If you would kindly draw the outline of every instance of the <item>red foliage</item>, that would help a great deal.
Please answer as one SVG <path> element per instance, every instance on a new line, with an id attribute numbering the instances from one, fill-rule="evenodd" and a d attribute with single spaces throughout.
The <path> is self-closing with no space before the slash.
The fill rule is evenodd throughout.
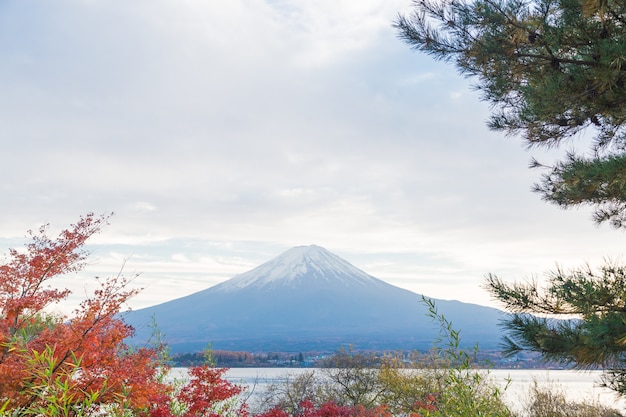
<path id="1" fill-rule="evenodd" d="M 218 416 L 215 414 L 211 413 L 212 408 L 217 402 L 226 400 L 241 393 L 242 388 L 232 384 L 225 380 L 223 376 L 227 369 L 220 369 L 214 368 L 208 365 L 203 365 L 189 369 L 190 381 L 183 388 L 177 397 L 179 401 L 189 405 L 188 412 L 188 416 Z"/>
<path id="2" fill-rule="evenodd" d="M 97 217 L 90 213 L 53 240 L 46 236 L 47 226 L 43 226 L 37 233 L 29 232 L 32 242 L 25 245 L 25 251 L 10 249 L 7 261 L 0 266 L 0 406 L 6 403 L 6 411 L 27 408 L 47 407 L 52 399 L 45 397 L 58 389 L 67 391 L 63 400 L 79 405 L 91 400 L 94 405 L 119 406 L 156 417 L 169 416 L 172 401 L 185 402 L 188 416 L 210 415 L 211 405 L 238 394 L 240 389 L 223 380 L 223 370 L 203 366 L 191 369 L 191 381 L 177 394 L 172 386 L 159 380 L 159 352 L 156 348 L 128 349 L 124 341 L 134 330 L 122 321 L 118 315 L 123 305 L 137 290 L 128 289 L 126 279 L 120 275 L 103 280 L 93 296 L 84 301 L 71 317 L 52 318 L 43 310 L 51 304 L 64 300 L 69 295 L 69 290 L 59 290 L 48 286 L 48 281 L 57 276 L 79 271 L 84 265 L 87 254 L 83 247 L 88 238 L 97 233 L 108 221 L 108 216 Z"/>
<path id="3" fill-rule="evenodd" d="M 332 402 L 325 403 L 318 407 L 309 401 L 303 401 L 300 405 L 301 412 L 293 416 L 279 408 L 274 408 L 263 414 L 257 415 L 257 417 L 390 417 L 393 415 L 383 406 L 372 408 L 366 408 L 362 405 L 350 406 L 342 406 Z"/>
<path id="4" fill-rule="evenodd" d="M 436 396 L 432 394 L 428 394 L 424 400 L 417 401 L 414 405 L 414 408 L 420 412 L 412 413 L 410 417 L 422 417 L 424 411 L 426 416 L 430 415 L 438 410 Z"/>
<path id="5" fill-rule="evenodd" d="M 242 388 L 227 381 L 222 376 L 228 370 L 224 368 L 214 368 L 209 365 L 203 365 L 189 369 L 189 381 L 179 392 L 154 397 L 152 406 L 141 414 L 145 416 L 154 417 L 171 417 L 175 416 L 192 417 L 219 417 L 215 410 L 215 406 L 222 401 L 227 400 L 241 393 Z M 244 417 L 248 416 L 246 404 L 236 405 L 229 409 L 229 415 L 234 415 Z M 172 406 L 173 402 L 184 408 L 184 414 L 172 414 Z"/>

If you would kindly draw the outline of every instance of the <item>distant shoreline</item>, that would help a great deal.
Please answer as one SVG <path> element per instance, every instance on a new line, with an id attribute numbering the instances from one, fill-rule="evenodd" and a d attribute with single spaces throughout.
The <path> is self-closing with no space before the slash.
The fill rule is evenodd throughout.
<path id="1" fill-rule="evenodd" d="M 200 365 L 209 361 L 218 367 L 242 369 L 249 368 L 324 368 L 323 361 L 337 352 L 254 352 L 238 351 L 210 350 L 203 352 L 193 352 L 173 354 L 168 364 L 173 367 L 188 367 Z M 472 354 L 475 358 L 473 365 L 476 369 L 523 370 L 565 370 L 573 368 L 561 364 L 542 361 L 540 354 L 529 352 L 521 353 L 512 357 L 506 357 L 499 351 L 478 351 Z M 432 362 L 432 355 L 428 352 L 382 352 L 367 352 L 380 360 L 385 358 L 394 357 L 403 361 L 408 368 L 428 368 L 428 364 Z M 423 363 L 425 366 L 409 366 L 416 363 Z"/>

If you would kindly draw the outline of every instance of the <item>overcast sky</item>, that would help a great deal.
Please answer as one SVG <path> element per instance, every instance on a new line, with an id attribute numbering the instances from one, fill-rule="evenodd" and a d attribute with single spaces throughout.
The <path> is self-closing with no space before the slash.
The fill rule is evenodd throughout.
<path id="1" fill-rule="evenodd" d="M 8 0 L 0 2 L 0 175 L 0 248 L 21 247 L 27 230 L 49 222 L 55 232 L 87 213 L 116 212 L 108 228 L 90 242 L 91 262 L 82 275 L 58 281 L 76 290 L 71 303 L 82 296 L 91 276 L 116 275 L 123 265 L 125 275 L 140 274 L 132 284 L 145 290 L 130 303 L 136 309 L 193 293 L 245 272 L 294 246 L 316 244 L 325 247 L 368 273 L 393 284 L 434 297 L 496 306 L 480 285 L 489 271 L 509 280 L 539 277 L 556 266 L 599 265 L 604 258 L 621 259 L 623 233 L 591 224 L 589 210 L 563 210 L 545 203 L 530 190 L 542 172 L 527 169 L 531 156 L 548 162 L 559 154 L 525 149 L 520 140 L 486 130 L 489 106 L 451 66 L 414 51 L 398 40 L 392 24 L 398 13 L 410 11 L 410 0 L 60 0 L 50 1 Z"/>

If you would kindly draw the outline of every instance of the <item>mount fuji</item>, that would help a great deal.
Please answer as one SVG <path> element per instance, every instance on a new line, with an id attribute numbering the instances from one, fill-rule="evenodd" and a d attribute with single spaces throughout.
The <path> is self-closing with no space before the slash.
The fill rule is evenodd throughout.
<path id="1" fill-rule="evenodd" d="M 137 330 L 130 344 L 144 343 L 150 336 L 150 324 L 154 319 L 173 352 L 196 351 L 205 349 L 210 343 L 214 349 L 257 351 L 333 351 L 347 343 L 358 349 L 392 350 L 401 349 L 429 349 L 439 333 L 439 328 L 428 316 L 420 295 L 387 283 L 364 272 L 322 247 L 313 245 L 295 247 L 259 266 L 219 284 L 196 293 L 151 307 L 126 313 L 123 319 Z M 465 346 L 478 344 L 482 349 L 494 348 L 499 339 L 498 323 L 503 313 L 496 309 L 457 301 L 435 300 L 438 309 L 461 333 L 461 341 Z"/>

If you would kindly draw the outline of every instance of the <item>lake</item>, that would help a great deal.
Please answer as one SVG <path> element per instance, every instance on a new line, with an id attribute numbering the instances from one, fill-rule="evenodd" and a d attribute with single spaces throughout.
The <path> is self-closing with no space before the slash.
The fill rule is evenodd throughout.
<path id="1" fill-rule="evenodd" d="M 599 386 L 601 371 L 584 372 L 571 370 L 511 370 L 495 369 L 488 372 L 494 381 L 504 387 L 509 378 L 511 382 L 504 395 L 505 401 L 513 408 L 518 409 L 528 396 L 529 390 L 535 380 L 542 386 L 549 386 L 560 390 L 565 393 L 566 397 L 571 400 L 582 401 L 598 401 L 608 406 L 619 409 L 622 413 L 626 412 L 626 401 L 617 398 L 611 390 Z M 254 391 L 259 394 L 267 384 L 279 382 L 285 379 L 287 375 L 294 375 L 312 370 L 314 368 L 230 368 L 225 375 L 228 381 L 248 387 L 254 387 Z M 184 368 L 175 368 L 175 374 L 184 374 Z"/>

